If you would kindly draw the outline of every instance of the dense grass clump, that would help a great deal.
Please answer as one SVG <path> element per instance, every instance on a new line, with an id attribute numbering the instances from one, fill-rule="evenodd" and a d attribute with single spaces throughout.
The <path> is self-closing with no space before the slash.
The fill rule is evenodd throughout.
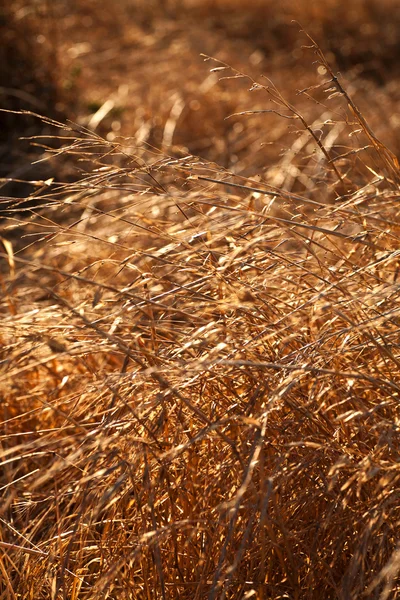
<path id="1" fill-rule="evenodd" d="M 228 111 L 214 134 L 204 120 L 198 123 L 194 114 L 205 109 L 198 98 L 208 92 L 186 87 L 157 121 L 148 107 L 140 107 L 143 122 L 130 139 L 117 136 L 125 118 L 116 98 L 70 124 L 43 119 L 55 133 L 39 139 L 44 159 L 68 160 L 77 165 L 75 181 L 45 180 L 40 187 L 40 208 L 10 200 L 2 222 L 0 359 L 1 425 L 0 593 L 2 598 L 69 599 L 193 599 L 296 598 L 323 599 L 396 598 L 399 593 L 399 343 L 399 167 L 396 156 L 378 138 L 345 85 L 312 38 L 302 33 L 317 72 L 300 93 L 280 88 L 268 78 L 206 56 L 202 78 Z M 148 17 L 134 26 L 148 28 L 150 48 L 158 25 Z M 161 16 L 166 23 L 175 9 L 172 2 Z M 189 141 L 190 121 L 200 135 Z M 110 131 L 100 131 L 110 117 Z"/>

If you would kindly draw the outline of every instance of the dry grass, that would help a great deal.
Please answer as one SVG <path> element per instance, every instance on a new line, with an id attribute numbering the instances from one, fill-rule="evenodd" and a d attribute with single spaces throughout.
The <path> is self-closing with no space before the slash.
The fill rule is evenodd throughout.
<path id="1" fill-rule="evenodd" d="M 21 210 L 20 201 L 8 199 L 2 234 L 0 354 L 1 425 L 0 598 L 66 599 L 323 599 L 396 598 L 399 594 L 399 320 L 399 167 L 395 155 L 378 139 L 345 86 L 312 39 L 303 38 L 310 47 L 299 56 L 298 85 L 283 88 L 260 76 L 261 65 L 255 60 L 242 74 L 242 62 L 201 61 L 182 80 L 182 92 L 168 105 L 180 75 L 172 67 L 162 83 L 155 75 L 155 90 L 164 89 L 168 102 L 161 102 L 158 121 L 152 111 L 154 89 L 143 106 L 114 113 L 107 133 L 105 120 L 79 110 L 80 126 L 44 121 L 65 144 L 59 153 L 49 135 L 36 141 L 49 147 L 45 156 L 75 162 L 80 170 L 74 183 L 36 182 L 31 202 L 40 194 L 42 208 Z M 162 42 L 143 5 L 141 26 L 151 28 L 147 43 L 154 61 Z M 136 116 L 130 139 L 118 138 L 128 114 Z M 174 65 L 180 66 L 183 21 L 178 23 Z M 186 17 L 213 16 L 204 2 Z M 93 80 L 83 91 L 83 99 L 104 88 Z M 305 71 L 306 58 L 319 61 L 310 78 Z M 156 18 L 168 25 L 172 2 Z M 296 96 L 296 88 L 311 81 L 315 85 Z M 194 90 L 196 77 L 213 85 Z M 216 2 L 216 8 L 226 17 L 226 3 Z M 205 118 L 195 119 L 196 107 L 198 101 Z M 370 119 L 383 123 L 383 111 Z"/>

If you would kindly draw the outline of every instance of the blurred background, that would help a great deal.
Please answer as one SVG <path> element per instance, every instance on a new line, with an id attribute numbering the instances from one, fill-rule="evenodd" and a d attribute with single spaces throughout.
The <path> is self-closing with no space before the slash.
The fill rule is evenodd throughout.
<path id="1" fill-rule="evenodd" d="M 400 89 L 398 84 L 400 45 L 400 4 L 395 0 L 322 0 L 317 3 L 289 0 L 279 2 L 263 0 L 120 0 L 114 4 L 91 0 L 0 0 L 0 107 L 9 111 L 27 110 L 64 122 L 69 119 L 111 141 L 127 135 L 136 144 L 146 144 L 172 154 L 193 153 L 246 176 L 256 174 L 270 166 L 292 142 L 296 132 L 291 124 L 273 115 L 226 117 L 241 111 L 270 108 L 266 97 L 258 92 L 249 93 L 249 80 L 224 79 L 219 72 L 209 73 L 218 64 L 205 62 L 201 54 L 212 56 L 255 78 L 268 77 L 288 101 L 295 103 L 310 121 L 325 110 L 299 90 L 321 83 L 313 52 L 304 47 L 309 44 L 302 27 L 317 41 L 334 70 L 341 73 L 350 93 L 377 135 L 393 151 L 399 155 Z M 44 149 L 20 138 L 48 132 L 48 127 L 36 118 L 3 111 L 0 144 L 0 176 L 2 180 L 2 195 L 22 195 L 30 189 L 9 180 L 41 179 L 54 174 L 47 162 L 30 168 L 30 164 Z M 57 175 L 61 180 L 74 177 L 65 161 L 58 161 Z"/>

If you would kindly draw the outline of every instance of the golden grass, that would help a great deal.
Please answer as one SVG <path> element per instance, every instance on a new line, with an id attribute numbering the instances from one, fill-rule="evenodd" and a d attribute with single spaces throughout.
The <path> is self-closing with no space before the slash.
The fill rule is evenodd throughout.
<path id="1" fill-rule="evenodd" d="M 41 209 L 25 209 L 9 199 L 3 229 L 1 261 L 1 425 L 0 598 L 147 599 L 395 598 L 399 595 L 399 330 L 399 170 L 396 157 L 380 142 L 313 40 L 307 39 L 312 60 L 319 60 L 314 85 L 293 102 L 294 88 L 286 94 L 267 79 L 245 75 L 213 59 L 204 65 L 217 80 L 211 100 L 224 96 L 232 112 L 265 111 L 232 116 L 215 138 L 232 136 L 224 167 L 215 162 L 217 150 L 203 146 L 202 158 L 196 157 L 179 137 L 179 111 L 166 113 L 155 127 L 166 143 L 161 153 L 135 135 L 131 140 L 102 135 L 80 126 L 55 124 L 64 144 L 58 160 L 76 159 L 81 172 L 74 183 L 37 183 L 31 201 L 40 195 Z M 269 133 L 283 151 L 255 146 L 268 141 Z M 54 148 L 53 139 L 37 140 Z M 234 151 L 245 140 L 241 154 Z"/>

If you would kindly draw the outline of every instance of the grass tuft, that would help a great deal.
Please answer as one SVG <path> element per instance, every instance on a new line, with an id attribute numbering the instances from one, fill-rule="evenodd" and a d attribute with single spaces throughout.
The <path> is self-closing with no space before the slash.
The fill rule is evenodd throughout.
<path id="1" fill-rule="evenodd" d="M 395 154 L 381 141 L 350 90 L 310 34 L 301 34 L 311 61 L 316 60 L 317 75 L 300 90 L 283 90 L 269 78 L 207 55 L 203 80 L 211 76 L 215 97 L 225 97 L 227 110 L 218 139 L 230 132 L 219 163 L 204 124 L 203 152 L 191 152 L 178 130 L 187 101 L 176 97 L 166 117 L 134 137 L 101 134 L 97 104 L 95 121 L 65 124 L 46 117 L 44 134 L 33 140 L 41 150 L 40 160 L 75 164 L 75 180 L 38 179 L 30 198 L 5 198 L 2 225 L 0 328 L 1 453 L 0 505 L 1 597 L 46 599 L 161 598 L 195 599 L 284 598 L 395 599 L 399 593 L 399 343 L 399 166 Z M 152 126 L 155 138 L 162 133 L 159 151 L 149 135 Z M 275 145 L 264 149 L 269 132 Z"/>

